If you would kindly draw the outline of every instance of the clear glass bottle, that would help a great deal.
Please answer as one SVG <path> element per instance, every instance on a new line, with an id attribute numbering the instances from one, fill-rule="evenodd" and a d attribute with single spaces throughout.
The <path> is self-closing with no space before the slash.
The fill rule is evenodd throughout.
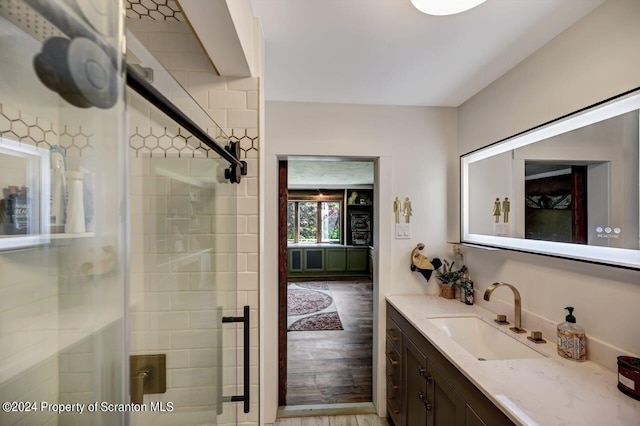
<path id="1" fill-rule="evenodd" d="M 584 329 L 580 326 L 576 324 L 576 318 L 572 315 L 574 308 L 572 307 L 566 307 L 565 309 L 569 311 L 569 315 L 566 316 L 566 321 L 558 325 L 557 330 L 557 336 L 558 338 L 557 345 L 558 354 L 564 358 L 576 361 L 586 361 L 586 337 Z"/>

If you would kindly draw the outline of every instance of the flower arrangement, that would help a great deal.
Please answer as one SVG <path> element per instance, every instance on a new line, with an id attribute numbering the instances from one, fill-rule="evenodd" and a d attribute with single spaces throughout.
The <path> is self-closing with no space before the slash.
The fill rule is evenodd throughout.
<path id="1" fill-rule="evenodd" d="M 459 270 L 454 270 L 455 261 L 450 263 L 445 259 L 443 259 L 443 265 L 436 270 L 436 277 L 442 284 L 447 286 L 454 287 L 458 285 L 461 278 L 467 272 L 467 268 L 464 264 Z"/>

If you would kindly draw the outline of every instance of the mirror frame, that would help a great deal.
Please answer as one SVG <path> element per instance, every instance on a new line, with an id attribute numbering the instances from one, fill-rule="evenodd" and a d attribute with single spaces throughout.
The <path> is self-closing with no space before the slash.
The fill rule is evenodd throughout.
<path id="1" fill-rule="evenodd" d="M 460 229 L 461 243 L 467 245 L 510 250 L 563 258 L 629 269 L 640 269 L 640 250 L 595 246 L 500 236 L 473 234 L 469 232 L 469 219 L 468 202 L 469 198 L 468 169 L 469 164 L 580 128 L 626 113 L 640 109 L 640 88 L 634 89 L 584 108 L 478 149 L 460 155 Z"/>

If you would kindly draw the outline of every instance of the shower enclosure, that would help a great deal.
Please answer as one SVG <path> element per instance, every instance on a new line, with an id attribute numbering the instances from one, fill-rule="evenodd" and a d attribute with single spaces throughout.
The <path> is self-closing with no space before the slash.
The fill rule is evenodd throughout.
<path id="1" fill-rule="evenodd" d="M 248 409 L 247 346 L 248 311 L 236 305 L 236 186 L 231 183 L 241 178 L 244 166 L 223 132 L 131 35 L 127 37 L 127 66 L 122 50 L 125 38 L 121 0 L 0 0 L 0 259 L 0 383 L 0 425 L 235 424 L 238 410 Z M 143 77 L 146 68 L 153 68 L 154 85 Z"/>
<path id="2" fill-rule="evenodd" d="M 237 387 L 238 376 L 249 376 L 237 371 L 236 346 L 237 327 L 234 322 L 248 320 L 248 312 L 237 318 L 236 284 L 237 262 L 236 185 L 229 183 L 231 165 L 186 129 L 130 88 L 127 93 L 130 143 L 131 197 L 131 355 L 162 354 L 166 356 L 166 392 L 144 395 L 144 401 L 170 403 L 177 408 L 169 414 L 148 412 L 132 414 L 132 424 L 236 424 L 236 406 L 230 402 L 241 399 L 248 406 L 249 401 L 233 395 L 245 395 L 244 386 Z M 218 142 L 229 141 L 227 136 L 146 50 L 133 34 L 127 33 L 128 58 L 136 58 L 136 68 L 147 75 L 153 75 L 153 85 L 183 111 L 189 111 L 189 118 Z"/>
<path id="3" fill-rule="evenodd" d="M 2 224 L 0 234 L 0 399 L 4 404 L 0 416 L 1 425 L 80 424 L 124 424 L 126 412 L 89 410 L 89 405 L 97 401 L 112 407 L 127 401 L 126 306 L 125 293 L 128 267 L 126 241 L 126 146 L 122 142 L 126 134 L 122 56 L 116 49 L 124 41 L 118 1 L 104 3 L 109 20 L 103 31 L 103 47 L 84 37 L 71 41 L 62 30 L 44 17 L 38 9 L 45 1 L 0 0 L 0 199 Z M 78 86 L 72 81 L 74 70 L 58 68 L 57 59 L 77 57 L 79 50 L 95 56 L 97 73 L 109 71 L 100 77 L 107 86 L 103 93 Z M 74 13 L 68 3 L 51 1 L 56 11 L 69 11 L 80 17 L 88 11 L 79 7 Z M 82 20 L 100 22 L 91 16 Z"/>

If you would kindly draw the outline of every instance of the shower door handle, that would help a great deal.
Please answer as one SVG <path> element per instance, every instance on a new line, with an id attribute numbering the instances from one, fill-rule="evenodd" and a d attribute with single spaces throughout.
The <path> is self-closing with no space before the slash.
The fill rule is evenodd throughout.
<path id="1" fill-rule="evenodd" d="M 244 342 L 243 346 L 244 364 L 244 372 L 243 376 L 244 382 L 243 395 L 231 396 L 231 402 L 244 402 L 244 413 L 249 413 L 250 408 L 250 307 L 245 304 L 242 317 L 222 317 L 222 323 L 229 323 L 242 322 L 244 330 L 243 331 Z"/>

